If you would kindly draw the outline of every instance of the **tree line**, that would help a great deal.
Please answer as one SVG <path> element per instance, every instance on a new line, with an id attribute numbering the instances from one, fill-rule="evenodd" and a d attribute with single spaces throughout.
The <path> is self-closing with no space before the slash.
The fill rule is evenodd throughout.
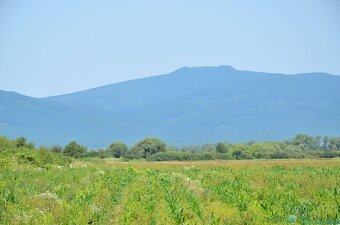
<path id="1" fill-rule="evenodd" d="M 73 141 L 64 146 L 56 145 L 49 147 L 39 147 L 38 150 L 48 151 L 75 158 L 93 157 L 106 158 L 120 158 L 128 160 L 139 159 L 143 159 L 152 161 L 189 160 L 212 160 L 216 159 L 220 160 L 241 159 L 267 159 L 302 158 L 327 158 L 340 157 L 340 137 L 327 137 L 313 136 L 305 134 L 298 134 L 289 140 L 278 142 L 249 142 L 237 144 L 222 142 L 201 145 L 181 146 L 170 146 L 158 138 L 146 138 L 138 142 L 130 148 L 124 142 L 113 142 L 106 148 L 94 150 L 90 150 L 85 146 Z M 22 147 L 30 149 L 36 149 L 32 142 L 27 142 L 23 136 L 11 141 L 11 144 L 17 147 Z"/>

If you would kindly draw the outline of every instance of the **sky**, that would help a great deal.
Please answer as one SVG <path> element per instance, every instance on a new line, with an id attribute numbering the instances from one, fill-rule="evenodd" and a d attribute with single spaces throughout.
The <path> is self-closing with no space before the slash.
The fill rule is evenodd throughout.
<path id="1" fill-rule="evenodd" d="M 107 0 L 94 1 L 80 0 L 33 0 L 29 1 L 11 0 L 0 0 L 0 89 L 17 92 L 34 97 L 41 97 L 69 93 L 94 87 L 154 75 L 168 73 L 184 66 L 204 66 L 227 65 L 244 70 L 285 73 L 291 74 L 305 72 L 326 72 L 340 76 L 340 0 L 213 0 L 209 1 L 197 0 L 127 0 L 123 1 Z"/>

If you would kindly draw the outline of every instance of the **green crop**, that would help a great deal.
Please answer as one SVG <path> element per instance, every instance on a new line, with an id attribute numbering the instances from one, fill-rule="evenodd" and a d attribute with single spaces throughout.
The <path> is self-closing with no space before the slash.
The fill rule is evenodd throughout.
<path id="1" fill-rule="evenodd" d="M 0 224 L 133 224 L 137 225 L 174 224 L 288 224 L 340 224 L 340 159 L 318 160 L 272 160 L 250 161 L 170 162 L 124 162 L 108 159 L 85 160 L 61 161 L 62 165 L 47 164 L 37 156 L 33 158 L 27 153 L 19 155 L 15 162 L 12 158 L 0 159 Z"/>

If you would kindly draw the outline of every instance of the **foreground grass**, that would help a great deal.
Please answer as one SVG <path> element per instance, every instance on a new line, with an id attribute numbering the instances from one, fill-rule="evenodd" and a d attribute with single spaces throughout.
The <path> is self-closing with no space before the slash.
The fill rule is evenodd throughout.
<path id="1" fill-rule="evenodd" d="M 0 224 L 6 224 L 318 224 L 333 224 L 340 223 L 340 159 L 318 160 L 276 160 L 232 161 L 174 162 L 126 162 L 94 159 L 86 161 L 75 161 L 69 166 L 60 166 L 47 169 L 31 166 L 14 167 L 1 171 L 0 178 Z"/>

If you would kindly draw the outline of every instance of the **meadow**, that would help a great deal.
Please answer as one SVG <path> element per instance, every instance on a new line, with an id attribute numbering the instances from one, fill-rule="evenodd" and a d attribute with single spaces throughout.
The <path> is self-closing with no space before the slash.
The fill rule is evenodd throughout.
<path id="1" fill-rule="evenodd" d="M 301 159 L 279 160 L 244 160 L 184 162 L 158 162 L 136 161 L 125 162 L 113 159 L 85 158 L 87 159 L 75 159 L 63 165 L 55 165 L 44 168 L 32 164 L 20 163 L 16 166 L 6 166 L 4 160 L 0 166 L 0 224 L 150 224 L 308 224 L 340 224 L 340 159 Z"/>

